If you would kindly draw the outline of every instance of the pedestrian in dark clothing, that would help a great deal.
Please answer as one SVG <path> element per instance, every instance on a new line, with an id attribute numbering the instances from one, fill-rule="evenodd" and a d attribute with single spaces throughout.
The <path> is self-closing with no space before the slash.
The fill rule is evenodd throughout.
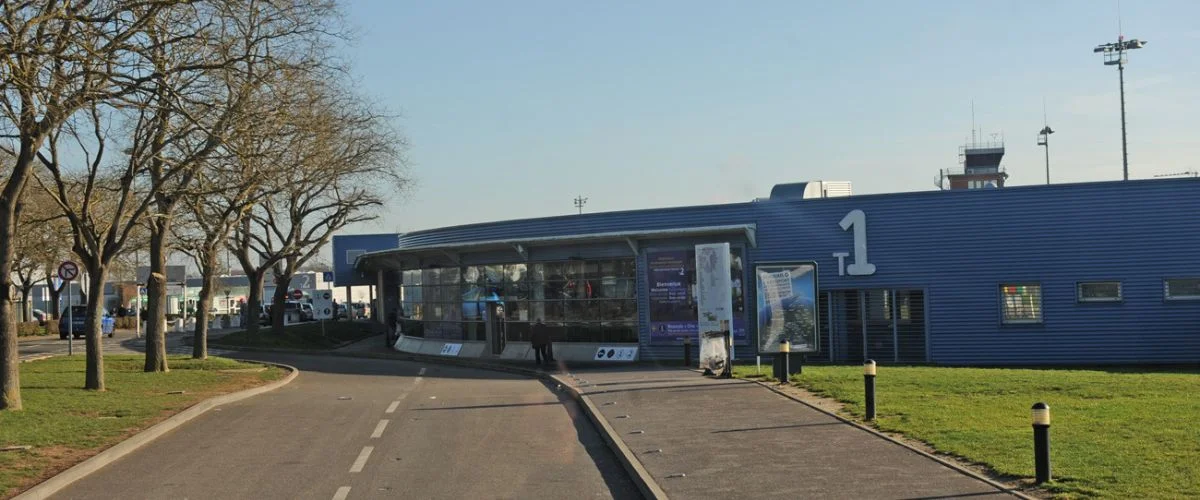
<path id="1" fill-rule="evenodd" d="M 531 345 L 535 352 L 535 358 L 536 364 L 540 366 L 545 362 L 553 361 L 549 354 L 550 343 L 550 337 L 548 329 L 540 317 L 533 326 L 531 334 Z"/>

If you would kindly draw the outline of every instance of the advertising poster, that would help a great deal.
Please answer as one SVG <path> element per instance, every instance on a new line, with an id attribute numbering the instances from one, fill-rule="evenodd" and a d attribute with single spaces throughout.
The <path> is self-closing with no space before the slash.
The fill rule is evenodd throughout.
<path id="1" fill-rule="evenodd" d="M 700 367 L 720 374 L 729 362 L 725 334 L 732 327 L 733 305 L 731 279 L 728 271 L 730 254 L 728 243 L 696 245 L 696 286 L 698 331 L 700 336 Z"/>
<path id="2" fill-rule="evenodd" d="M 695 343 L 699 340 L 696 301 L 696 262 L 694 249 L 648 251 L 646 271 L 649 285 L 648 290 L 649 314 L 652 345 L 680 345 L 685 337 L 691 337 Z M 744 297 L 742 285 L 743 268 L 740 249 L 733 249 L 729 258 L 730 287 L 734 305 L 733 318 L 733 332 L 735 345 L 750 345 L 746 327 Z"/>
<path id="3" fill-rule="evenodd" d="M 757 315 L 759 338 L 759 353 L 778 353 L 781 340 L 790 340 L 792 352 L 817 352 L 819 347 L 816 277 L 816 264 L 811 262 L 788 264 L 764 264 L 755 266 L 757 290 Z"/>

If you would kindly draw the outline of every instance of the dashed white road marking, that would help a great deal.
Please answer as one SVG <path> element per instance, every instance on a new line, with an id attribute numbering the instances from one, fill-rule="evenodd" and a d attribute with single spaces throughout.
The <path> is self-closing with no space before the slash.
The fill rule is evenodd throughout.
<path id="1" fill-rule="evenodd" d="M 382 437 L 382 435 L 389 422 L 390 421 L 386 419 L 382 419 L 384 420 L 380 420 L 372 434 L 371 433 L 371 438 L 378 438 Z"/>
<path id="2" fill-rule="evenodd" d="M 370 446 L 365 446 L 362 450 L 350 469 L 349 472 L 354 473 L 361 472 L 365 466 L 368 459 L 373 451 L 374 447 Z"/>
<path id="3" fill-rule="evenodd" d="M 397 400 L 390 403 L 390 404 L 384 412 L 389 414 L 394 413 L 398 406 L 400 402 L 400 401 Z"/>
<path id="4" fill-rule="evenodd" d="M 343 486 L 338 489 L 332 498 L 332 500 L 344 500 L 348 497 L 351 487 L 347 486 Z"/>

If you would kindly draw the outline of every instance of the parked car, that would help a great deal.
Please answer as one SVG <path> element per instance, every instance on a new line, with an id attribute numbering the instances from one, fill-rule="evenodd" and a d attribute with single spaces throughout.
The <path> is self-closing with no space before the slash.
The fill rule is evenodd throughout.
<path id="1" fill-rule="evenodd" d="M 263 303 L 260 307 L 259 318 L 259 322 L 260 326 L 270 325 L 271 321 L 270 310 L 270 306 Z"/>
<path id="2" fill-rule="evenodd" d="M 32 315 L 33 319 L 39 323 L 39 326 L 45 326 L 46 321 L 49 317 L 45 311 L 38 309 L 32 309 Z"/>
<path id="3" fill-rule="evenodd" d="M 298 303 L 300 314 L 300 321 L 315 321 L 315 316 L 314 311 L 311 303 L 303 302 Z"/>
<path id="4" fill-rule="evenodd" d="M 68 322 L 68 309 L 64 308 L 59 320 L 59 329 L 60 339 L 66 340 L 69 334 L 73 334 L 74 338 L 84 338 L 86 335 L 86 318 L 88 311 L 87 306 L 82 305 L 70 306 L 70 319 Z M 101 316 L 107 315 L 106 310 L 100 309 Z"/>

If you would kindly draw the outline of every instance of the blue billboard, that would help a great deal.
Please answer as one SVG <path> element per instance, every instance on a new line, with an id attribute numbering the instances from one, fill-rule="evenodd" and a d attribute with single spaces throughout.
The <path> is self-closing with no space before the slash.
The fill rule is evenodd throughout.
<path id="1" fill-rule="evenodd" d="M 779 345 L 784 339 L 791 343 L 791 352 L 817 352 L 819 348 L 817 297 L 816 264 L 812 262 L 761 264 L 755 266 L 757 301 L 757 319 L 760 353 L 779 353 Z"/>

